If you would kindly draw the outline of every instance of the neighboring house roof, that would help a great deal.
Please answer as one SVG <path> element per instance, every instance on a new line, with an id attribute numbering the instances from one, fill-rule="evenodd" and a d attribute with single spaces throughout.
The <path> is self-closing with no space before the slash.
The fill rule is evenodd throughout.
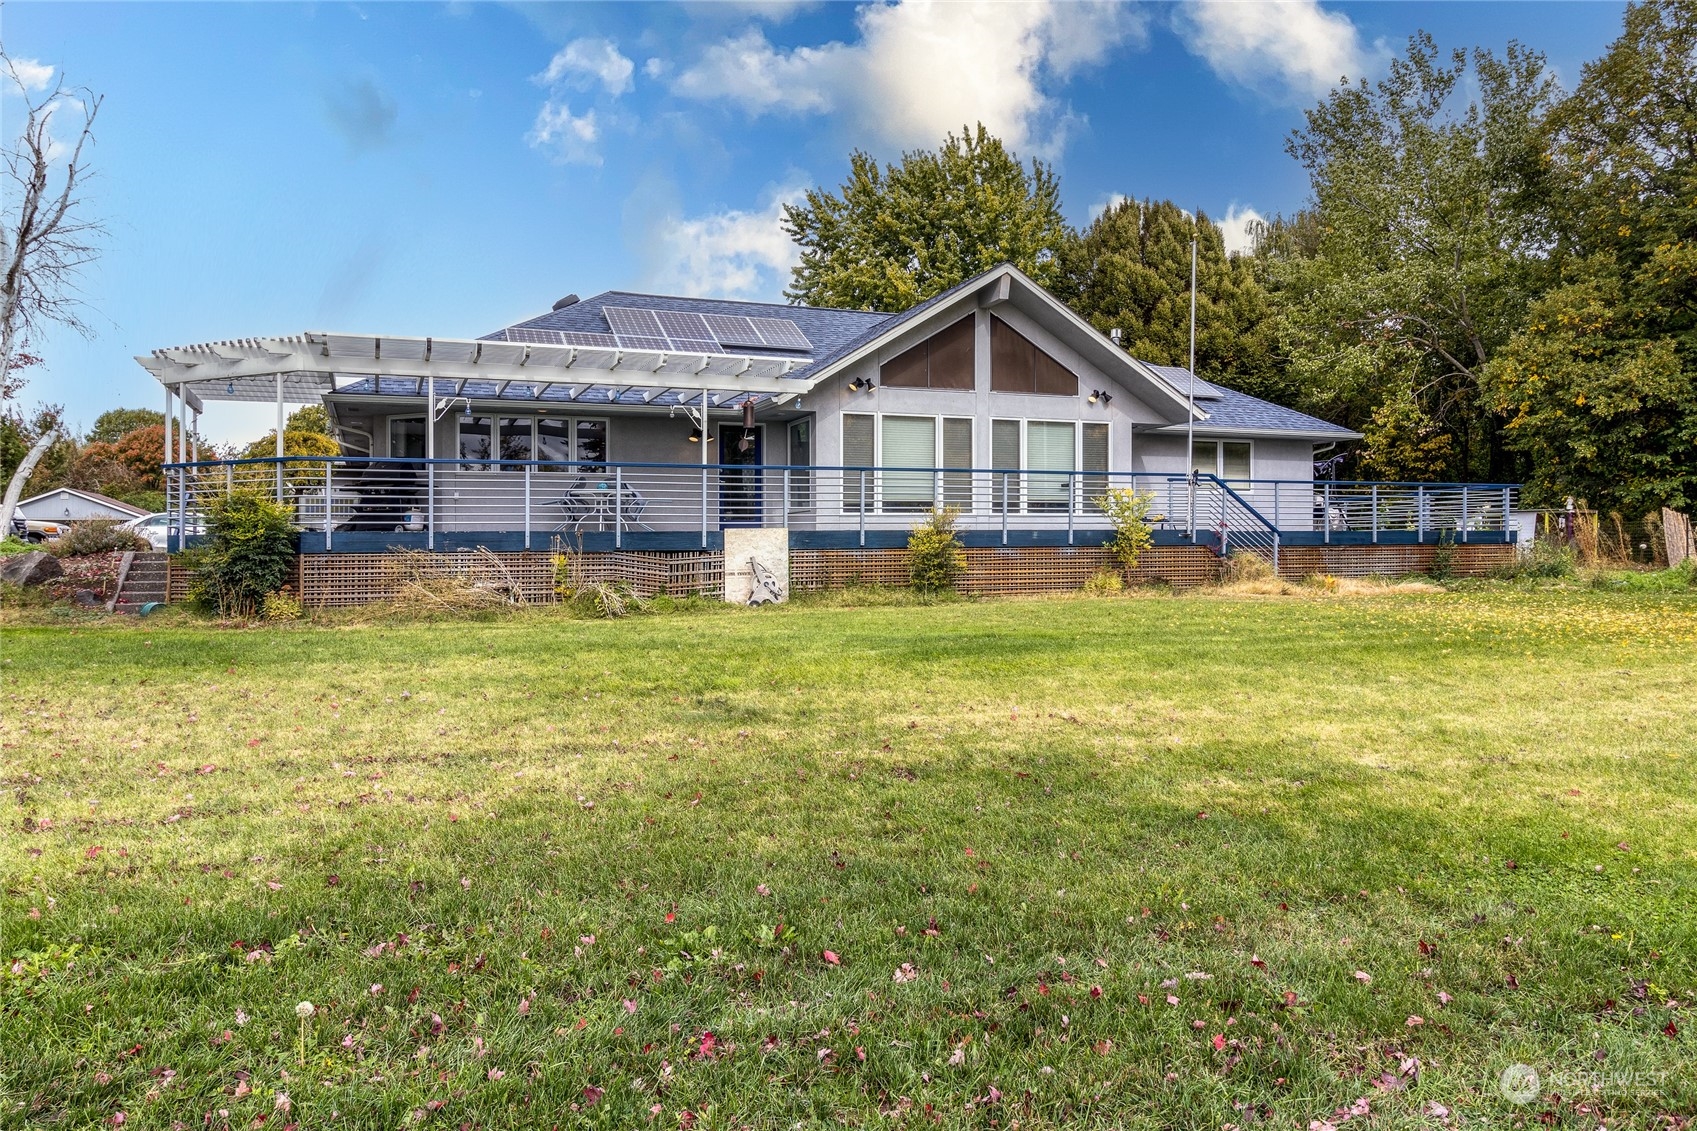
<path id="1" fill-rule="evenodd" d="M 56 495 L 65 494 L 73 495 L 98 505 L 117 510 L 132 516 L 138 517 L 150 513 L 133 505 L 96 492 L 66 487 L 57 487 L 20 501 L 17 506 L 21 507 L 51 498 Z"/>

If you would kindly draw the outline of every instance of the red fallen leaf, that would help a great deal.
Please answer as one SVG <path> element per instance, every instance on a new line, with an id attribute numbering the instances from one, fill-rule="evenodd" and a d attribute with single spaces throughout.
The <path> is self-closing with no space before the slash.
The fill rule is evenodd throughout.
<path id="1" fill-rule="evenodd" d="M 1663 1034 L 1669 1038 L 1673 1038 L 1677 1037 L 1679 1031 L 1674 1021 L 1670 1019 L 1662 1029 Z"/>
<path id="2" fill-rule="evenodd" d="M 582 1094 L 584 1098 L 584 1107 L 591 1107 L 600 1101 L 604 1095 L 604 1089 L 593 1085 L 586 1085 L 582 1090 Z"/>
<path id="3" fill-rule="evenodd" d="M 1222 1034 L 1215 1034 L 1212 1039 L 1212 1045 L 1216 1051 L 1222 1051 L 1226 1045 L 1226 1040 Z"/>
<path id="4" fill-rule="evenodd" d="M 824 961 L 833 966 L 840 966 L 840 957 L 832 951 L 825 949 L 822 953 L 822 957 Z"/>

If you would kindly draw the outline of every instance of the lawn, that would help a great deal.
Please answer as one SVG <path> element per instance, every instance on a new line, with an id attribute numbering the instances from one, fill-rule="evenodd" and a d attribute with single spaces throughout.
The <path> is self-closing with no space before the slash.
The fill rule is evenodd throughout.
<path id="1" fill-rule="evenodd" d="M 179 619 L 7 627 L 0 677 L 5 776 L 3 1125 L 149 1127 L 1120 1127 L 1537 1125 L 1674 1126 L 1697 1108 L 1697 594 L 1526 592 L 1484 585 L 1467 591 L 1363 598 L 1146 597 L 714 611 L 599 622 L 543 611 L 477 621 L 226 629 Z M 1517 1062 L 1541 1077 L 1519 1103 L 1500 1084 Z"/>

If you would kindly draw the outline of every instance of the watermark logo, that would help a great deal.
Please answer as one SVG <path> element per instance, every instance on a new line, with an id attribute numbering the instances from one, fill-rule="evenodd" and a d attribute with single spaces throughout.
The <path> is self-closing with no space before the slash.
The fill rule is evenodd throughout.
<path id="1" fill-rule="evenodd" d="M 1536 1070 L 1529 1065 L 1522 1063 L 1515 1063 L 1504 1069 L 1499 1079 L 1499 1088 L 1504 1098 L 1514 1104 L 1525 1104 L 1534 1100 L 1539 1094 L 1540 1080 Z"/>

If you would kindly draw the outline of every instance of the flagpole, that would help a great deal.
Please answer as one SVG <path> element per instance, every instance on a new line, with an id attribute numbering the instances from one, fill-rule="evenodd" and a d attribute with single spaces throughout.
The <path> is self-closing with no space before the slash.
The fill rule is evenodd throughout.
<path id="1" fill-rule="evenodd" d="M 1196 294 L 1197 262 L 1196 218 L 1193 213 L 1193 236 L 1191 250 L 1189 368 L 1189 377 L 1186 383 L 1187 393 L 1187 445 L 1186 460 L 1189 465 L 1187 478 L 1189 483 L 1189 512 L 1188 525 L 1191 542 L 1195 541 L 1195 506 L 1196 476 L 1194 438 L 1194 391 L 1196 359 Z"/>

